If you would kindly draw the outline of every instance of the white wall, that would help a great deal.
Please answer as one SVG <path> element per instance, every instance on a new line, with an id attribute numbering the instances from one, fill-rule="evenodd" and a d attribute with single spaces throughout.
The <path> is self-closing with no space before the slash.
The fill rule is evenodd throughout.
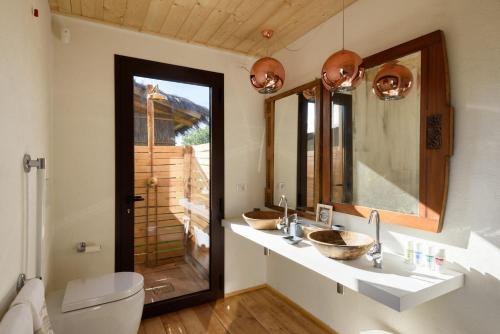
<path id="1" fill-rule="evenodd" d="M 29 220 L 29 248 L 28 277 L 35 275 L 35 248 L 36 172 L 32 171 L 28 177 L 22 170 L 22 158 L 25 153 L 30 153 L 34 157 L 47 157 L 47 169 L 50 171 L 51 161 L 49 154 L 49 130 L 51 99 L 51 81 L 52 45 L 50 31 L 50 15 L 47 1 L 41 0 L 30 1 L 26 0 L 0 1 L 0 112 L 1 116 L 0 127 L 0 250 L 0 317 L 14 296 L 17 277 L 23 270 L 22 262 L 24 257 L 23 244 L 24 226 Z M 40 13 L 39 19 L 32 16 L 32 5 L 36 6 Z M 47 269 L 48 263 L 43 268 Z"/>
<path id="2" fill-rule="evenodd" d="M 64 26 L 71 30 L 72 39 L 70 44 L 63 44 L 59 39 L 55 38 L 54 125 L 54 225 L 56 230 L 53 254 L 55 270 L 49 289 L 63 288 L 66 282 L 71 279 L 114 271 L 114 58 L 114 54 L 118 54 L 225 73 L 225 216 L 233 216 L 261 205 L 264 200 L 264 178 L 265 174 L 263 97 L 253 90 L 249 84 L 248 73 L 240 66 L 250 67 L 254 59 L 247 57 L 134 32 L 60 16 L 54 16 L 54 22 L 57 30 Z M 76 254 L 75 249 L 76 242 L 85 240 L 102 244 L 103 251 L 91 254 Z M 236 183 L 247 183 L 247 192 L 236 192 Z M 234 253 L 228 252 L 225 260 L 231 262 Z"/>
<path id="3" fill-rule="evenodd" d="M 500 169 L 500 76 L 500 2 L 493 0 L 478 1 L 460 0 L 435 1 L 359 0 L 346 10 L 346 47 L 366 56 L 441 28 L 446 35 L 451 85 L 452 103 L 456 110 L 455 129 L 455 152 L 451 162 L 449 194 L 443 232 L 435 234 L 389 225 L 382 225 L 384 246 L 401 252 L 408 238 L 419 238 L 446 248 L 448 259 L 462 268 L 466 274 L 465 287 L 440 298 L 405 312 L 399 313 L 348 290 L 343 297 L 336 294 L 334 284 L 276 256 L 271 256 L 268 265 L 268 280 L 270 284 L 318 316 L 342 334 L 357 333 L 362 329 L 380 328 L 399 333 L 498 333 L 500 324 Z M 318 76 L 324 60 L 341 46 L 341 25 L 338 15 L 289 47 L 300 51 L 293 52 L 283 50 L 275 54 L 288 72 L 285 90 L 309 81 Z M 373 228 L 358 218 L 336 213 L 334 220 L 356 230 L 373 234 Z M 305 287 L 297 288 L 302 283 Z"/>

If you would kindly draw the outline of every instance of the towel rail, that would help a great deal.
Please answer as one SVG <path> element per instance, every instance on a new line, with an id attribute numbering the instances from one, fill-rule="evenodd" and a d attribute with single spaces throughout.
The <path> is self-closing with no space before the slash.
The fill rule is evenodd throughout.
<path id="1" fill-rule="evenodd" d="M 42 271 L 41 269 L 42 263 L 42 253 L 43 249 L 42 244 L 43 240 L 42 239 L 43 211 L 45 192 L 44 194 L 45 189 L 44 185 L 45 179 L 45 174 L 42 174 L 43 178 L 41 183 L 37 183 L 37 197 L 36 206 L 37 204 L 36 213 L 36 234 L 37 232 L 36 241 L 37 252 L 36 257 L 36 274 L 35 278 L 42 279 L 41 275 Z M 34 168 L 38 170 L 45 170 L 45 158 L 38 158 L 34 161 L 29 154 L 24 154 L 22 163 L 24 172 L 27 174 Z M 27 272 L 28 261 L 29 255 L 28 256 L 29 244 L 29 222 L 27 217 L 25 225 L 25 256 L 25 268 L 22 269 Z M 21 273 L 18 277 L 16 285 L 17 293 L 21 290 L 27 279 L 26 273 Z M 29 192 L 27 189 L 27 203 L 29 203 Z"/>

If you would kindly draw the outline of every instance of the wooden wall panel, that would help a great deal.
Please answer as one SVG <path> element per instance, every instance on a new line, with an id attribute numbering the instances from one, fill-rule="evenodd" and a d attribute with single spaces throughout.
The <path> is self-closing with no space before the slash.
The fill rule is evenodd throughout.
<path id="1" fill-rule="evenodd" d="M 81 0 L 81 4 L 82 16 L 99 20 L 102 20 L 104 16 L 104 0 Z"/>
<path id="2" fill-rule="evenodd" d="M 178 31 L 176 37 L 182 40 L 192 40 L 195 35 L 199 30 L 205 21 L 215 8 L 220 1 L 218 0 L 200 0 L 195 3 L 193 8 Z"/>
<path id="3" fill-rule="evenodd" d="M 72 14 L 71 1 L 69 0 L 57 0 L 58 5 L 57 7 L 59 12 L 67 14 Z"/>
<path id="4" fill-rule="evenodd" d="M 71 11 L 73 15 L 80 15 L 82 14 L 81 7 L 81 0 L 70 0 L 71 6 Z"/>
<path id="5" fill-rule="evenodd" d="M 154 146 L 152 155 L 147 146 L 135 146 L 135 153 L 134 157 L 135 163 L 135 195 L 143 196 L 146 200 L 135 202 L 134 207 L 135 264 L 143 264 L 147 262 L 154 265 L 159 264 L 163 261 L 173 257 L 183 256 L 185 252 L 184 242 L 185 238 L 184 227 L 184 207 L 179 205 L 180 199 L 185 197 L 183 184 L 185 179 L 184 170 L 184 147 Z M 159 179 L 158 187 L 152 188 L 147 186 L 147 180 L 153 175 Z"/>
<path id="6" fill-rule="evenodd" d="M 164 35 L 172 37 L 175 37 L 193 9 L 196 3 L 196 0 L 176 0 L 170 10 L 165 21 L 164 22 L 160 31 Z"/>
<path id="7" fill-rule="evenodd" d="M 194 41 L 203 44 L 208 44 L 208 40 L 214 35 L 219 27 L 233 14 L 236 9 L 244 0 L 221 0 L 213 11 L 209 15 L 203 23 L 197 33 L 193 36 L 192 41 Z"/>
<path id="8" fill-rule="evenodd" d="M 49 6 L 51 10 L 52 11 L 53 11 L 57 12 L 58 10 L 58 1 L 56 0 L 49 0 Z"/>
<path id="9" fill-rule="evenodd" d="M 286 46 L 339 12 L 342 6 L 342 0 L 177 0 L 49 0 L 51 12 L 102 21 L 103 23 L 121 26 L 164 36 L 247 54 L 261 56 L 267 53 L 272 53 Z M 264 40 L 260 33 L 264 29 L 275 29 L 275 34 L 270 41 Z M 356 0 L 345 0 L 346 7 Z"/>
<path id="10" fill-rule="evenodd" d="M 209 229 L 209 218 L 193 212 L 181 204 L 181 199 L 188 201 L 189 205 L 204 206 L 208 213 L 209 199 L 210 153 L 209 143 L 190 147 L 153 146 L 153 160 L 147 146 L 135 146 L 135 195 L 143 196 L 146 200 L 135 202 L 134 207 L 135 264 L 142 264 L 147 262 L 161 265 L 161 261 L 173 257 L 185 255 L 186 230 L 188 228 L 191 242 L 190 251 L 197 244 L 194 231 L 195 227 L 207 233 Z M 147 180 L 152 176 L 157 177 L 159 182 L 157 187 L 153 188 L 147 186 Z M 166 247 L 165 243 L 170 244 L 177 241 L 177 247 Z"/>
<path id="11" fill-rule="evenodd" d="M 141 28 L 143 24 L 148 11 L 151 0 L 127 0 L 127 3 L 124 18 L 124 25 L 131 27 L 137 28 Z"/>
<path id="12" fill-rule="evenodd" d="M 127 5 L 127 0 L 104 0 L 103 20 L 110 23 L 119 24 L 123 24 L 123 20 L 125 13 Z"/>
<path id="13" fill-rule="evenodd" d="M 159 33 L 162 26 L 168 14 L 173 3 L 173 0 L 151 0 L 148 8 L 146 16 L 143 23 L 142 30 L 150 32 Z"/>

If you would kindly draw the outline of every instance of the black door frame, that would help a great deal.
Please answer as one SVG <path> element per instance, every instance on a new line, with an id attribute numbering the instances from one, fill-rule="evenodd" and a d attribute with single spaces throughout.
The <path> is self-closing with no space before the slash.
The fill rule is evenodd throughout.
<path id="1" fill-rule="evenodd" d="M 210 130 L 211 139 L 210 152 L 211 161 L 210 176 L 210 262 L 209 269 L 210 289 L 145 305 L 142 317 L 149 317 L 215 300 L 224 296 L 224 231 L 221 223 L 224 215 L 224 74 L 117 55 L 115 55 L 115 271 L 134 271 L 134 203 L 132 199 L 134 192 L 134 130 L 133 107 L 133 77 L 138 76 L 184 83 L 207 86 L 211 88 L 211 107 Z"/>

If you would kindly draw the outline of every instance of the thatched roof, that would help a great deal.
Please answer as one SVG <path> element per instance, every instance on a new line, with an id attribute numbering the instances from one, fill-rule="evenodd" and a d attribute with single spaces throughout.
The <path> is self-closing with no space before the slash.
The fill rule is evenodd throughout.
<path id="1" fill-rule="evenodd" d="M 164 92 L 160 90 L 159 92 L 167 98 L 164 100 L 155 100 L 155 117 L 162 118 L 163 115 L 166 118 L 174 120 L 176 134 L 182 134 L 189 129 L 198 127 L 202 124 L 208 124 L 210 115 L 209 111 L 206 107 L 201 106 L 186 98 Z M 134 110 L 137 112 L 142 112 L 146 113 L 147 97 L 147 90 L 145 85 L 134 81 Z"/>

